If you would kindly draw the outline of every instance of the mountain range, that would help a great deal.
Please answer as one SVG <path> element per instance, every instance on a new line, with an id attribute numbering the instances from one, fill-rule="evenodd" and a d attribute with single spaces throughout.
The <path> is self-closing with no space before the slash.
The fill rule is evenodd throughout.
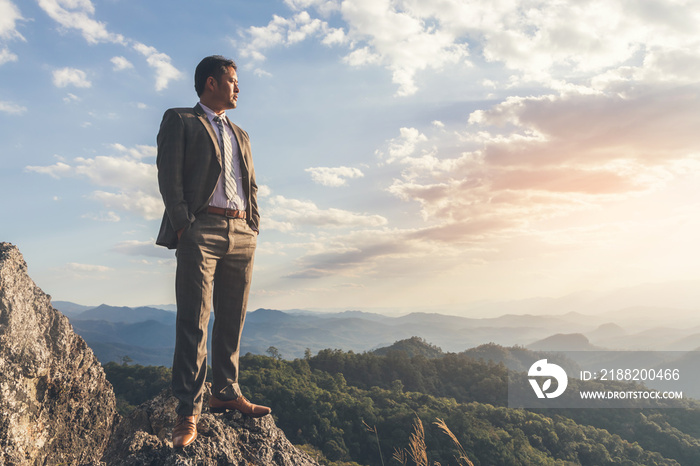
<path id="1" fill-rule="evenodd" d="M 396 341 L 418 336 L 448 352 L 461 352 L 489 342 L 508 347 L 520 346 L 540 351 L 627 350 L 688 351 L 700 347 L 700 317 L 697 313 L 682 309 L 636 307 L 598 314 L 571 312 L 563 314 L 506 314 L 495 317 L 473 318 L 435 313 L 412 313 L 397 317 L 362 311 L 346 311 L 327 313 L 293 310 L 258 309 L 248 313 L 243 333 L 242 353 L 264 354 L 270 347 L 275 347 L 285 359 L 301 358 L 307 349 L 314 353 L 327 348 L 361 352 L 388 346 Z M 56 300 L 52 305 L 68 316 L 77 333 L 83 337 L 102 362 L 119 361 L 126 356 L 135 362 L 146 365 L 170 365 L 174 343 L 175 312 L 146 305 L 134 308 L 103 305 L 92 307 Z"/>

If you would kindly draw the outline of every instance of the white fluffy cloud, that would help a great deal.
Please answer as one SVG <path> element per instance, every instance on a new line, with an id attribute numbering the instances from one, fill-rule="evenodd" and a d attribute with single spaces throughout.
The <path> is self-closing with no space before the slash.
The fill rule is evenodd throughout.
<path id="1" fill-rule="evenodd" d="M 388 222 L 383 216 L 361 213 L 357 213 L 335 208 L 324 209 L 319 208 L 314 202 L 287 198 L 280 195 L 273 195 L 265 199 L 266 227 L 276 226 L 283 231 L 309 226 L 317 228 L 361 228 L 382 226 Z"/>
<path id="2" fill-rule="evenodd" d="M 162 90 L 168 87 L 170 81 L 182 78 L 182 73 L 173 66 L 170 57 L 152 47 L 109 31 L 106 24 L 94 19 L 95 8 L 91 0 L 39 0 L 40 7 L 63 28 L 78 30 L 89 44 L 107 43 L 118 44 L 136 51 L 145 57 L 147 63 L 155 72 L 155 90 Z M 114 57 L 111 62 L 119 69 L 131 63 L 123 57 Z"/>
<path id="3" fill-rule="evenodd" d="M 581 74 L 598 73 L 644 60 L 651 70 L 655 61 L 691 79 L 700 63 L 700 36 L 696 25 L 700 22 L 700 4 L 692 0 L 667 0 L 631 3 L 622 0 L 581 2 L 566 0 L 553 3 L 543 0 L 529 0 L 484 2 L 476 0 L 442 0 L 435 2 L 416 0 L 347 0 L 338 2 L 314 0 L 286 0 L 287 5 L 296 11 L 291 18 L 275 16 L 266 27 L 251 27 L 245 34 L 245 56 L 262 61 L 266 49 L 279 45 L 290 46 L 298 38 L 313 37 L 327 44 L 347 45 L 350 49 L 343 59 L 350 66 L 380 65 L 390 70 L 399 96 L 413 95 L 418 89 L 417 75 L 424 70 L 437 70 L 456 64 L 467 64 L 469 50 L 479 50 L 481 60 L 502 64 L 513 71 L 512 82 L 533 81 L 554 87 L 563 80 L 576 80 Z M 329 28 L 328 23 L 312 17 L 309 11 L 342 21 L 342 28 Z"/>
<path id="4" fill-rule="evenodd" d="M 308 12 L 302 11 L 289 18 L 285 18 L 275 15 L 265 27 L 251 27 L 246 31 L 244 42 L 241 46 L 241 55 L 249 59 L 254 63 L 261 64 L 266 58 L 264 54 L 267 49 L 277 46 L 289 46 L 303 41 L 309 38 L 319 38 L 322 43 L 329 46 L 345 42 L 346 38 L 342 30 L 330 27 L 327 22 L 315 18 L 311 18 Z M 258 68 L 258 74 L 265 72 Z"/>
<path id="5" fill-rule="evenodd" d="M 0 112 L 11 114 L 21 114 L 26 112 L 27 108 L 23 106 L 10 102 L 0 101 Z"/>
<path id="6" fill-rule="evenodd" d="M 39 0 L 39 6 L 54 20 L 65 29 L 76 29 L 80 31 L 86 41 L 92 44 L 103 42 L 115 43 L 125 45 L 127 40 L 122 35 L 112 33 L 107 30 L 106 24 L 93 19 L 92 16 L 95 12 L 94 6 L 90 0 Z"/>
<path id="7" fill-rule="evenodd" d="M 0 65 L 2 65 L 9 62 L 17 61 L 18 59 L 17 55 L 11 52 L 10 51 L 10 50 L 6 48 L 2 48 L 1 50 L 0 48 Z"/>
<path id="8" fill-rule="evenodd" d="M 16 23 L 22 19 L 20 11 L 15 4 L 8 0 L 0 0 L 0 39 L 22 38 L 16 28 Z"/>
<path id="9" fill-rule="evenodd" d="M 66 67 L 53 71 L 53 84 L 57 87 L 61 88 L 69 86 L 73 86 L 81 88 L 88 88 L 92 85 L 84 71 L 74 68 Z"/>
<path id="10" fill-rule="evenodd" d="M 146 59 L 148 64 L 156 71 L 156 76 L 155 89 L 158 91 L 166 89 L 170 81 L 181 79 L 184 75 L 172 65 L 170 57 L 164 53 L 158 52 L 155 48 L 139 43 L 134 43 L 133 48 L 143 55 Z"/>
<path id="11" fill-rule="evenodd" d="M 361 170 L 354 168 L 341 166 L 343 167 L 312 167 L 305 170 L 306 172 L 310 173 L 313 181 L 324 186 L 337 187 L 346 185 L 348 179 L 363 177 L 364 175 Z"/>
<path id="12" fill-rule="evenodd" d="M 155 164 L 142 162 L 143 158 L 154 152 L 154 148 L 142 146 L 129 149 L 121 145 L 115 144 L 113 148 L 118 154 L 98 156 L 91 158 L 85 158 L 79 157 L 68 163 L 60 161 L 52 165 L 46 166 L 27 166 L 26 170 L 38 173 L 46 174 L 55 178 L 82 178 L 100 188 L 92 192 L 91 197 L 99 202 L 109 211 L 131 212 L 150 220 L 160 218 L 163 210 L 161 197 L 158 190 L 157 181 L 157 170 Z"/>
<path id="13" fill-rule="evenodd" d="M 414 80 L 418 72 L 429 68 L 440 69 L 447 65 L 465 61 L 468 54 L 468 44 L 448 29 L 439 27 L 427 17 L 422 17 L 403 7 L 408 6 L 408 2 L 395 2 L 387 0 L 358 0 L 343 2 L 341 8 L 342 15 L 348 26 L 348 36 L 359 43 L 366 45 L 350 53 L 346 59 L 347 63 L 357 66 L 368 64 L 379 63 L 391 70 L 393 82 L 398 85 L 397 95 L 404 96 L 413 94 L 418 90 Z"/>
<path id="14" fill-rule="evenodd" d="M 128 69 L 132 69 L 134 67 L 132 63 L 123 56 L 115 56 L 110 60 L 114 67 L 114 71 L 120 71 Z"/>
<path id="15" fill-rule="evenodd" d="M 467 130 L 457 127 L 446 133 L 442 127 L 427 128 L 425 134 L 414 128 L 402 128 L 400 137 L 389 140 L 380 154 L 389 153 L 386 163 L 399 165 L 403 169 L 388 188 L 389 192 L 406 202 L 417 202 L 426 218 L 438 218 L 446 222 L 425 232 L 426 236 L 453 241 L 522 234 L 539 220 L 562 216 L 657 191 L 700 168 L 700 141 L 696 129 L 700 124 L 700 89 L 697 85 L 670 86 L 660 85 L 629 87 L 623 97 L 616 92 L 568 92 L 532 97 L 511 97 L 488 109 L 472 112 Z"/>
<path id="16" fill-rule="evenodd" d="M 19 9 L 10 0 L 0 0 L 0 66 L 6 63 L 19 60 L 17 56 L 1 43 L 3 42 L 15 39 L 24 40 L 24 37 L 17 31 L 17 22 L 23 19 Z"/>
<path id="17" fill-rule="evenodd" d="M 94 274 L 95 273 L 101 274 L 107 272 L 114 270 L 110 267 L 99 265 L 90 264 L 72 263 L 67 263 L 67 269 L 73 272 Z"/>

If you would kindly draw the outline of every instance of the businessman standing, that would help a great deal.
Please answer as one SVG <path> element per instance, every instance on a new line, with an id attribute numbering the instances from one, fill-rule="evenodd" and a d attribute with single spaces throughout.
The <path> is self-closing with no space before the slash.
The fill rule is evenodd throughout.
<path id="1" fill-rule="evenodd" d="M 165 112 L 157 138 L 157 162 L 159 187 L 166 208 L 156 243 L 176 250 L 177 264 L 175 289 L 177 305 L 176 340 L 172 372 L 172 389 L 179 402 L 176 410 L 178 415 L 172 438 L 174 447 L 183 447 L 193 442 L 197 435 L 197 419 L 201 412 L 207 363 L 207 334 L 211 303 L 214 309 L 211 362 L 213 379 L 209 410 L 216 412 L 235 409 L 249 416 L 260 417 L 270 413 L 270 408 L 253 404 L 243 397 L 238 383 L 240 340 L 246 312 L 259 224 L 255 175 L 248 134 L 230 121 L 224 111 L 236 108 L 239 91 L 236 62 L 220 56 L 209 56 L 200 62 L 195 71 L 195 89 L 200 100 L 194 108 L 173 108 Z"/>

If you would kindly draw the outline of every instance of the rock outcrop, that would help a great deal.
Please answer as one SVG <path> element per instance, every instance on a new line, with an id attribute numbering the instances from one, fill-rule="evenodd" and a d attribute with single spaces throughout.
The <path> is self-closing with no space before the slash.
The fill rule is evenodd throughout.
<path id="1" fill-rule="evenodd" d="M 171 442 L 171 433 L 176 419 L 175 410 L 178 401 L 166 390 L 154 399 L 141 405 L 120 423 L 116 429 L 109 447 L 103 459 L 109 465 L 135 466 L 148 465 L 242 465 L 311 466 L 319 464 L 306 454 L 296 449 L 288 440 L 280 429 L 276 427 L 271 416 L 255 419 L 248 418 L 239 413 L 211 414 L 206 408 L 198 420 L 198 437 L 194 443 L 184 448 L 173 450 Z M 209 386 L 205 392 L 204 406 L 208 406 Z"/>
<path id="2" fill-rule="evenodd" d="M 106 379 L 101 365 L 82 338 L 75 334 L 67 318 L 51 306 L 50 297 L 41 291 L 28 276 L 26 263 L 17 248 L 8 243 L 0 243 L 0 464 L 16 465 L 75 464 L 93 464 L 98 462 L 108 444 L 116 417 L 115 398 L 111 385 Z"/>
<path id="3" fill-rule="evenodd" d="M 251 465 L 302 466 L 319 464 L 306 454 L 296 449 L 276 426 L 271 415 L 256 420 L 243 417 L 240 413 L 212 414 L 205 410 L 198 422 L 199 436 L 193 444 L 183 449 L 173 450 L 171 442 L 171 435 L 175 420 L 176 399 L 167 391 L 140 406 L 123 420 L 116 412 L 114 391 L 105 377 L 102 367 L 82 338 L 75 334 L 67 318 L 51 306 L 50 298 L 37 287 L 27 274 L 27 266 L 18 249 L 9 243 L 0 243 L 0 465 L 154 465 Z M 208 391 L 204 402 L 208 406 Z"/>

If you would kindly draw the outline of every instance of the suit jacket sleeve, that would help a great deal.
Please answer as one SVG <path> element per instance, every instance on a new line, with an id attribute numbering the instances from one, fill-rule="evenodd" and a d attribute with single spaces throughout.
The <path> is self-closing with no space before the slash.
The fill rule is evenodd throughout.
<path id="1" fill-rule="evenodd" d="M 248 141 L 248 150 L 247 152 L 249 156 L 247 160 L 249 169 L 248 177 L 249 179 L 249 194 L 248 198 L 249 204 L 249 216 L 250 220 L 249 222 L 252 229 L 259 232 L 260 226 L 260 217 L 257 200 L 257 195 L 258 187 L 256 183 L 255 171 L 251 153 L 249 138 Z M 246 138 L 248 138 L 247 132 L 244 131 Z"/>
<path id="2" fill-rule="evenodd" d="M 195 220 L 189 210 L 184 194 L 184 181 L 183 177 L 185 160 L 185 134 L 184 123 L 180 114 L 170 108 L 164 115 L 157 138 L 157 160 L 159 189 L 163 198 L 167 218 L 172 228 L 175 232 L 191 223 Z"/>

